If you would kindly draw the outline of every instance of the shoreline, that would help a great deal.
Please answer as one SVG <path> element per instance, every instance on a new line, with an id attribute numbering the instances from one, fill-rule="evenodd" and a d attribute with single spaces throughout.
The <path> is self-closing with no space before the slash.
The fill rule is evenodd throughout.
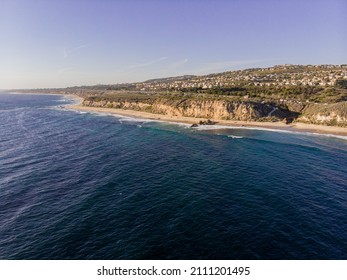
<path id="1" fill-rule="evenodd" d="M 341 127 L 326 126 L 313 124 L 298 123 L 286 124 L 278 122 L 267 122 L 245 121 L 223 120 L 218 120 L 210 119 L 213 121 L 217 122 L 216 126 L 220 125 L 232 128 L 255 128 L 262 129 L 260 128 L 290 132 L 301 132 L 347 137 L 347 128 Z M 75 110 L 95 112 L 111 114 L 142 119 L 147 119 L 155 121 L 159 121 L 190 124 L 197 124 L 201 121 L 206 121 L 206 118 L 182 117 L 150 113 L 141 111 L 118 109 L 112 108 L 92 107 L 80 105 L 69 105 L 64 108 Z M 215 127 L 211 124 L 211 128 Z"/>

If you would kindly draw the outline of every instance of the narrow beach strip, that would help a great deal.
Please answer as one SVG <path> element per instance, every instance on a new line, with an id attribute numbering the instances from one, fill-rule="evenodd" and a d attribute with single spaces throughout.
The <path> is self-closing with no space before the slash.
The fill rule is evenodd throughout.
<path id="1" fill-rule="evenodd" d="M 342 136 L 347 136 L 347 128 L 341 127 L 318 125 L 295 122 L 289 125 L 279 122 L 267 122 L 245 121 L 223 120 L 219 120 L 211 119 L 219 124 L 217 125 L 229 126 L 232 128 L 239 127 L 260 128 L 292 132 L 314 133 L 319 134 Z M 119 109 L 111 108 L 93 107 L 78 105 L 65 106 L 69 109 L 81 111 L 86 111 L 110 114 L 143 119 L 147 119 L 157 121 L 162 121 L 191 124 L 196 124 L 202 121 L 206 121 L 206 118 L 201 118 L 178 116 L 173 116 L 161 114 L 157 114 L 140 111 Z"/>

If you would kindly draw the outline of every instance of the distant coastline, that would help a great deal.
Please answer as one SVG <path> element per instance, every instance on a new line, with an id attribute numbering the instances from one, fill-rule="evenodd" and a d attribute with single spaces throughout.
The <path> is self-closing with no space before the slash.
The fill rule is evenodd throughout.
<path id="1" fill-rule="evenodd" d="M 217 73 L 199 76 L 190 75 L 164 78 L 133 83 L 87 86 L 78 86 L 65 88 L 17 90 L 21 93 L 32 93 L 74 95 L 84 99 L 81 105 L 86 106 L 84 110 L 106 110 L 110 113 L 129 114 L 136 116 L 172 121 L 184 122 L 193 124 L 210 119 L 216 121 L 222 125 L 266 127 L 292 131 L 301 130 L 316 133 L 321 133 L 347 136 L 347 64 L 335 65 L 296 65 L 286 64 L 265 68 L 255 68 Z"/>

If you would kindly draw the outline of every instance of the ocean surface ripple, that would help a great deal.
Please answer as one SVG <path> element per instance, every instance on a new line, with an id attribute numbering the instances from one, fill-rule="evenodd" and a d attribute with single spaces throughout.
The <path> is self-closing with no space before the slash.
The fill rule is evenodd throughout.
<path id="1" fill-rule="evenodd" d="M 347 140 L 314 135 L 280 133 L 270 131 L 220 128 L 212 130 L 198 130 L 174 124 L 161 123 L 88 113 L 83 114 L 60 108 L 75 101 L 69 97 L 53 95 L 28 95 L 0 93 L 0 259 L 347 259 Z"/>

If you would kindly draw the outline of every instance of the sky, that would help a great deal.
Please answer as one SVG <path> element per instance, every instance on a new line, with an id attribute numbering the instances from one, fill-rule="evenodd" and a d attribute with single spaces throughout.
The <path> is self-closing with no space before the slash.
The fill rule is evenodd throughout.
<path id="1" fill-rule="evenodd" d="M 172 0 L 0 0 L 0 88 L 7 89 L 60 87 L 87 85 L 126 83 L 156 78 L 192 74 L 197 75 L 256 67 L 267 67 L 280 64 L 347 64 L 347 0 Z"/>

